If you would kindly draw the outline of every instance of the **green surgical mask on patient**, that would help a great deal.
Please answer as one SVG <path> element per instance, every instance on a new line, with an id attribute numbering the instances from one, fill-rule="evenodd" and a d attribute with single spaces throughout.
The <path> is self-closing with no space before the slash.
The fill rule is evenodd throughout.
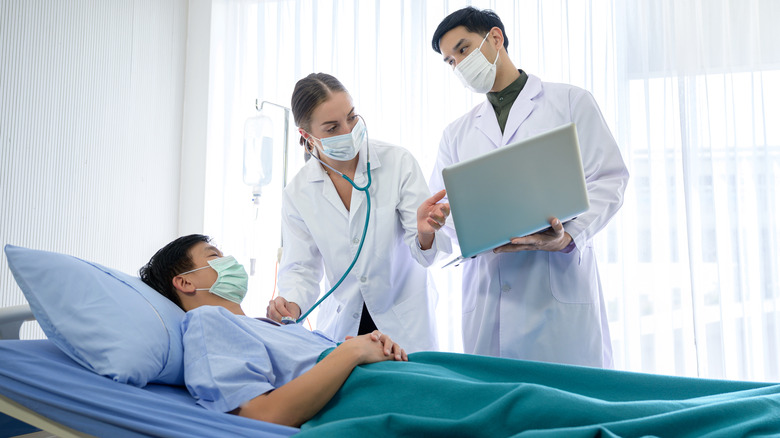
<path id="1" fill-rule="evenodd" d="M 248 276 L 243 266 L 237 262 L 233 256 L 227 256 L 207 261 L 209 265 L 179 274 L 183 275 L 211 267 L 217 272 L 218 277 L 214 284 L 209 288 L 199 288 L 194 290 L 206 290 L 213 294 L 235 303 L 240 304 L 246 295 L 248 288 Z"/>

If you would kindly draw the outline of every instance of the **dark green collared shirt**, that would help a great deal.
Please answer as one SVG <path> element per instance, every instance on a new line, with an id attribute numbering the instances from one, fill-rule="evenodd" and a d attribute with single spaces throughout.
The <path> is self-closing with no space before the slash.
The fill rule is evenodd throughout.
<path id="1" fill-rule="evenodd" d="M 518 70 L 520 75 L 515 81 L 499 92 L 491 92 L 487 93 L 487 98 L 493 107 L 502 133 L 504 132 L 505 126 L 512 106 L 518 96 L 527 82 L 528 76 L 523 70 Z"/>

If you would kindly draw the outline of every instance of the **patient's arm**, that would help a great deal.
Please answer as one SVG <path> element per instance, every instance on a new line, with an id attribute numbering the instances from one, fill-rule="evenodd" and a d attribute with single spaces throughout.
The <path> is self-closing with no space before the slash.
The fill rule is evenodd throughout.
<path id="1" fill-rule="evenodd" d="M 298 427 L 321 410 L 340 388 L 357 365 L 390 360 L 408 360 L 405 351 L 387 336 L 376 331 L 373 333 L 348 339 L 307 372 L 279 388 L 256 397 L 243 405 L 232 413 L 251 418 L 284 425 Z"/>

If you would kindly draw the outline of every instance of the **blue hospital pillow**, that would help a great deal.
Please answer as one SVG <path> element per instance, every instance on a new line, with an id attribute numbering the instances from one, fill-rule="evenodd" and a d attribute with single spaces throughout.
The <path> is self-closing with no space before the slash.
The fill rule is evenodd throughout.
<path id="1" fill-rule="evenodd" d="M 5 251 L 10 269 L 29 303 L 33 313 L 47 337 L 72 359 L 88 369 L 122 383 L 127 383 L 141 387 L 150 382 L 183 385 L 183 350 L 180 323 L 184 316 L 184 311 L 136 277 L 67 255 L 6 245 Z"/>

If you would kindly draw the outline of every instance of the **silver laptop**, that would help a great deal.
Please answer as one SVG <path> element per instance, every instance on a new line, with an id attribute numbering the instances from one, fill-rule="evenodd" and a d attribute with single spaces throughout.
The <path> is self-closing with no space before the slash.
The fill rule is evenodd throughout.
<path id="1" fill-rule="evenodd" d="M 550 218 L 556 217 L 563 223 L 587 211 L 589 204 L 576 129 L 573 122 L 549 131 L 497 149 L 477 157 L 454 164 L 444 169 L 442 174 L 462 255 L 445 266 L 490 250 L 509 242 L 511 238 L 529 235 L 548 228 Z"/>

